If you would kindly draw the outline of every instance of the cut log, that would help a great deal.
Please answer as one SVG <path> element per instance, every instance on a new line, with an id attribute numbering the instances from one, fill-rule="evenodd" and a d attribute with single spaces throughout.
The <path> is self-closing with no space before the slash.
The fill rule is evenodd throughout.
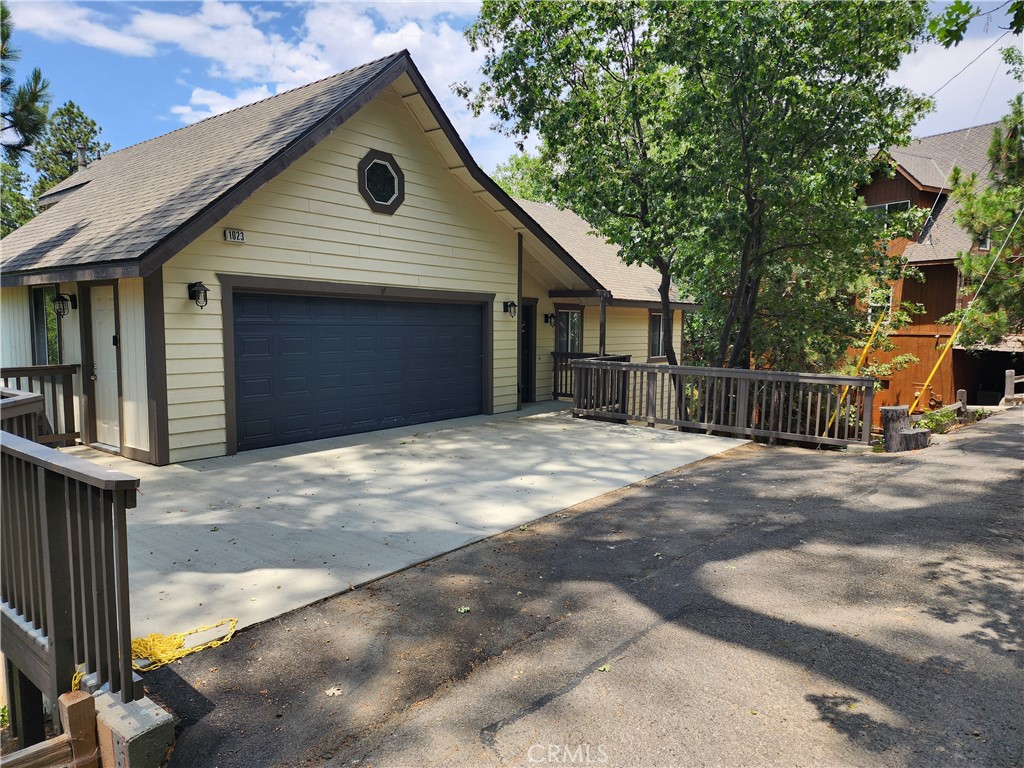
<path id="1" fill-rule="evenodd" d="M 916 450 L 928 447 L 930 440 L 931 430 L 923 428 L 906 429 L 899 433 L 900 451 Z"/>
<path id="2" fill-rule="evenodd" d="M 900 436 L 901 432 L 909 430 L 911 426 L 908 406 L 884 406 L 880 408 L 881 420 L 883 429 L 885 452 L 897 452 L 904 450 Z"/>

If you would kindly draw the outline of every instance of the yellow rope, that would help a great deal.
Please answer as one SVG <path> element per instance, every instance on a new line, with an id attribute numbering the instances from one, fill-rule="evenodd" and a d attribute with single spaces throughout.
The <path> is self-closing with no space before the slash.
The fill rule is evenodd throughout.
<path id="1" fill-rule="evenodd" d="M 909 413 L 913 414 L 917 408 L 920 400 L 924 393 L 928 388 L 934 376 L 938 370 L 947 353 L 952 347 L 961 329 L 966 318 L 966 310 L 964 318 L 958 323 L 928 376 L 925 382 L 917 393 L 912 405 L 910 406 Z"/>
<path id="2" fill-rule="evenodd" d="M 76 670 L 72 677 L 71 686 L 71 691 L 79 691 L 81 682 L 85 675 L 85 664 L 79 664 L 76 668 Z"/>
<path id="3" fill-rule="evenodd" d="M 201 650 L 216 647 L 229 641 L 233 636 L 238 620 L 237 618 L 228 618 L 211 625 L 198 627 L 187 632 L 168 635 L 153 633 L 143 637 L 133 639 L 131 647 L 133 660 L 132 665 L 134 670 L 140 672 L 153 670 Z M 227 633 L 222 637 L 191 648 L 184 648 L 185 638 L 191 635 L 215 629 L 230 623 Z M 138 664 L 137 659 L 149 659 L 149 664 Z"/>
<path id="4" fill-rule="evenodd" d="M 856 376 L 865 362 L 873 341 L 880 327 L 885 316 L 885 312 L 880 312 L 878 320 L 867 342 L 860 355 L 852 375 Z M 836 409 L 832 414 L 823 436 L 827 436 L 828 432 L 831 428 L 844 401 L 850 389 L 849 385 L 845 385 L 843 389 Z M 870 419 L 871 415 L 867 413 L 867 418 Z"/>

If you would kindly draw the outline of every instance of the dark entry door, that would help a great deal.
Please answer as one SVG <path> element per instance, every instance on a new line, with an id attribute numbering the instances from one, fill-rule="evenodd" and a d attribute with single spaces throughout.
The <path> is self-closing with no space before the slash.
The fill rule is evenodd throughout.
<path id="1" fill-rule="evenodd" d="M 535 402 L 536 379 L 535 372 L 535 340 L 536 304 L 524 302 L 521 311 L 520 370 L 519 380 L 520 384 L 520 402 L 526 403 Z"/>
<path id="2" fill-rule="evenodd" d="M 239 293 L 234 296 L 234 319 L 237 449 L 245 450 L 478 414 L 483 410 L 483 342 L 481 305 L 347 299 L 329 297 Z"/>

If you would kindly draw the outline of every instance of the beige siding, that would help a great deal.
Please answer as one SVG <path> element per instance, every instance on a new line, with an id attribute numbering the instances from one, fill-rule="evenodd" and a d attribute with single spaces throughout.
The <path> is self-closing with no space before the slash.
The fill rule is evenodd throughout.
<path id="1" fill-rule="evenodd" d="M 32 365 L 31 317 L 30 296 L 29 287 L 5 287 L 0 290 L 0 366 L 23 366 Z"/>
<path id="2" fill-rule="evenodd" d="M 555 347 L 555 328 L 544 323 L 544 315 L 554 312 L 554 304 L 548 296 L 549 287 L 543 284 L 540 279 L 524 270 L 522 292 L 524 297 L 538 299 L 536 314 L 536 357 L 535 361 L 536 379 L 535 400 L 540 401 L 552 400 L 553 366 L 552 353 Z"/>
<path id="3" fill-rule="evenodd" d="M 221 293 L 216 274 L 225 273 L 495 294 L 493 309 L 494 341 L 493 402 L 496 413 L 516 408 L 516 322 L 501 312 L 501 301 L 517 296 L 516 236 L 448 171 L 399 96 L 389 89 L 334 133 L 164 266 L 170 449 L 172 462 L 219 455 L 226 451 Z M 356 163 L 372 148 L 393 153 L 405 173 L 406 201 L 393 216 L 372 213 L 357 192 Z M 199 280 L 211 289 L 209 305 L 201 310 L 187 300 L 187 283 Z M 221 230 L 226 227 L 245 230 L 245 244 L 224 243 Z"/>
<path id="4" fill-rule="evenodd" d="M 120 326 L 120 347 L 122 400 L 121 415 L 124 445 L 148 452 L 150 445 L 149 432 L 148 392 L 147 385 L 143 283 L 142 278 L 120 279 L 118 286 Z"/>
<path id="5" fill-rule="evenodd" d="M 633 362 L 648 363 L 649 339 L 649 309 L 643 308 L 609 306 L 607 310 L 606 321 L 606 353 L 610 355 L 631 355 Z M 584 351 L 597 353 L 599 349 L 599 333 L 600 311 L 598 307 L 588 306 L 584 313 Z M 678 345 L 680 313 L 677 311 L 673 313 L 673 333 L 677 355 L 679 351 Z"/>

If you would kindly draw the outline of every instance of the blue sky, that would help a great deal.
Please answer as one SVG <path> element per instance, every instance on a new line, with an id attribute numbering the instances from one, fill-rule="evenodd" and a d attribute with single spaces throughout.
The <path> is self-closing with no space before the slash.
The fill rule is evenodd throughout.
<path id="1" fill-rule="evenodd" d="M 420 2 L 87 2 L 36 0 L 11 0 L 15 28 L 13 42 L 23 53 L 17 71 L 19 81 L 32 66 L 39 66 L 51 82 L 54 106 L 71 98 L 103 127 L 103 136 L 116 150 L 214 114 L 303 84 L 407 47 L 476 159 L 489 172 L 516 149 L 511 142 L 491 130 L 491 117 L 473 118 L 449 87 L 455 81 L 477 82 L 482 55 L 471 53 L 460 32 L 477 13 L 479 3 L 424 0 Z M 1018 87 L 999 60 L 998 49 L 1009 44 L 1022 45 L 1020 38 L 1005 38 L 937 94 L 937 110 L 918 125 L 916 135 L 927 135 L 999 119 Z M 965 41 L 953 51 L 929 44 L 907 59 L 892 80 L 930 95 L 1000 36 L 1004 17 L 976 19 Z"/>

